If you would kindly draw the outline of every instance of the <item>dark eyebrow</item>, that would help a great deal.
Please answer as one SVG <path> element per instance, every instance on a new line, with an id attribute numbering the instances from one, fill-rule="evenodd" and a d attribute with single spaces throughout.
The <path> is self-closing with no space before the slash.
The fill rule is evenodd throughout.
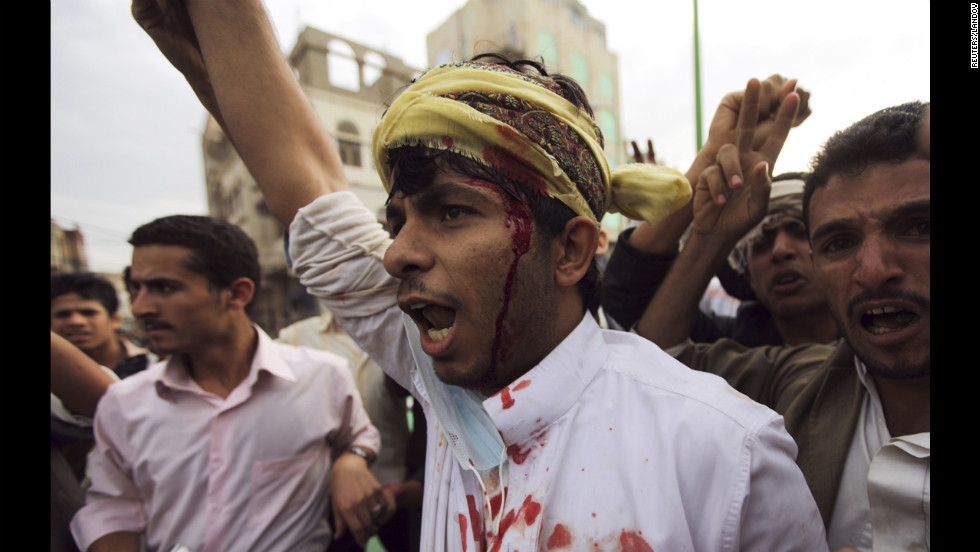
<path id="1" fill-rule="evenodd" d="M 826 235 L 832 234 L 844 230 L 853 229 L 856 225 L 849 221 L 843 219 L 839 219 L 824 224 L 814 230 L 810 236 L 810 240 L 811 244 L 817 242 Z"/>
<path id="2" fill-rule="evenodd" d="M 912 215 L 916 215 L 931 211 L 930 210 L 930 199 L 923 199 L 904 204 L 892 211 L 886 219 L 885 224 L 887 225 Z"/>
<path id="3" fill-rule="evenodd" d="M 141 280 L 131 279 L 131 285 L 150 286 L 160 286 L 183 287 L 183 282 L 174 279 L 164 278 L 149 278 L 151 279 Z"/>
<path id="4" fill-rule="evenodd" d="M 902 205 L 890 212 L 884 222 L 885 227 L 908 216 L 930 211 L 930 199 L 923 199 L 910 202 Z M 811 235 L 810 239 L 811 243 L 818 241 L 823 237 L 829 234 L 853 228 L 855 224 L 845 219 L 837 219 L 824 224 L 814 230 Z"/>
<path id="5" fill-rule="evenodd" d="M 453 196 L 472 201 L 486 201 L 486 196 L 480 189 L 472 185 L 466 185 L 451 181 L 437 181 L 431 185 L 426 187 L 413 197 L 414 203 L 420 207 L 441 201 L 446 196 Z"/>
<path id="6" fill-rule="evenodd" d="M 482 203 L 487 201 L 486 193 L 481 191 L 480 187 L 446 180 L 441 181 L 437 178 L 436 182 L 405 198 L 413 203 L 417 209 L 424 211 L 442 203 L 449 197 L 459 200 Z M 404 216 L 404 209 L 389 202 L 386 208 L 386 217 L 393 217 Z"/>

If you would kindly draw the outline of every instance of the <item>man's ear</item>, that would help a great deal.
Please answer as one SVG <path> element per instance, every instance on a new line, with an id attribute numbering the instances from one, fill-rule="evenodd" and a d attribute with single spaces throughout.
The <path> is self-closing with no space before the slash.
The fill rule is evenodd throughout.
<path id="1" fill-rule="evenodd" d="M 575 286 L 584 276 L 588 270 L 595 255 L 599 242 L 599 232 L 595 223 L 587 217 L 577 216 L 567 222 L 563 231 L 558 238 L 558 246 L 559 250 L 555 268 L 555 280 L 557 285 L 561 287 Z"/>
<path id="2" fill-rule="evenodd" d="M 230 293 L 229 306 L 244 310 L 246 306 L 250 303 L 254 295 L 255 289 L 255 283 L 250 279 L 245 277 L 241 277 L 231 282 L 227 289 Z"/>

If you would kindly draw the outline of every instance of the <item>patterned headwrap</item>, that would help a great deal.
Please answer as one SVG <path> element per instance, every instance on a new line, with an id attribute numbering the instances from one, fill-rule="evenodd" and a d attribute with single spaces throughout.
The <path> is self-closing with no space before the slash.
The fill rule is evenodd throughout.
<path id="1" fill-rule="evenodd" d="M 635 220 L 644 220 L 654 225 L 690 199 L 691 188 L 684 176 L 675 170 L 647 164 L 625 165 L 611 171 L 604 153 L 602 134 L 595 122 L 587 113 L 562 97 L 560 85 L 548 77 L 525 74 L 502 65 L 479 62 L 455 62 L 433 69 L 423 75 L 394 101 L 373 133 L 373 152 L 375 165 L 387 191 L 391 189 L 387 150 L 405 146 L 414 146 L 451 151 L 493 168 L 517 181 L 559 200 L 579 215 L 587 216 L 597 223 L 606 211 L 622 214 Z"/>

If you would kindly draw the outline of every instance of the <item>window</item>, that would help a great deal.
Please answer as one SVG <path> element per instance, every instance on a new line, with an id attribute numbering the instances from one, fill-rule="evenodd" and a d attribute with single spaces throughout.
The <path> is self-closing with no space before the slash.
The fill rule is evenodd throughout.
<path id="1" fill-rule="evenodd" d="M 360 90 L 360 70 L 352 47 L 344 41 L 337 39 L 331 39 L 327 45 L 327 65 L 329 82 L 333 86 L 356 92 Z"/>
<path id="2" fill-rule="evenodd" d="M 553 69 L 557 67 L 558 49 L 554 35 L 548 29 L 540 29 L 537 34 L 537 50 L 544 61 L 548 69 Z"/>
<path id="3" fill-rule="evenodd" d="M 363 78 L 365 86 L 371 86 L 383 75 L 383 71 L 387 66 L 385 58 L 379 53 L 373 51 L 369 51 L 364 54 L 365 64 L 363 70 Z"/>
<path id="4" fill-rule="evenodd" d="M 356 126 L 349 121 L 343 121 L 338 124 L 337 131 L 338 138 L 337 139 L 338 152 L 344 165 L 361 167 L 361 146 L 358 137 L 358 131 Z"/>
<path id="5" fill-rule="evenodd" d="M 612 77 L 609 73 L 602 71 L 599 75 L 599 92 L 604 100 L 613 100 L 615 96 L 615 89 Z"/>
<path id="6" fill-rule="evenodd" d="M 360 147 L 360 143 L 342 139 L 338 139 L 338 148 L 341 159 L 344 165 L 361 167 Z"/>
<path id="7" fill-rule="evenodd" d="M 589 87 L 589 66 L 587 58 L 582 54 L 578 52 L 574 52 L 571 57 L 571 77 L 586 89 Z"/>

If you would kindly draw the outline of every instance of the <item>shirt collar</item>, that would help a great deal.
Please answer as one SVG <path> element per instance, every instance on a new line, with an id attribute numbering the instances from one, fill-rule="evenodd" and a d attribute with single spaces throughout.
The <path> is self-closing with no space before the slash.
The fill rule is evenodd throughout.
<path id="1" fill-rule="evenodd" d="M 282 345 L 275 343 L 258 325 L 252 324 L 258 336 L 257 347 L 251 363 L 249 374 L 238 387 L 251 388 L 258 379 L 259 372 L 266 372 L 274 376 L 293 382 L 297 381 L 295 374 L 283 358 L 277 349 Z M 198 394 L 203 392 L 189 374 L 184 355 L 174 354 L 166 362 L 164 368 L 156 377 L 155 381 L 158 392 L 164 393 L 167 389 L 193 392 Z"/>
<path id="2" fill-rule="evenodd" d="M 539 364 L 496 394 L 485 400 L 483 404 L 507 446 L 523 442 L 544 430 L 572 407 L 601 368 L 609 354 L 599 326 L 590 314 L 586 314 L 578 326 L 546 357 Z"/>

